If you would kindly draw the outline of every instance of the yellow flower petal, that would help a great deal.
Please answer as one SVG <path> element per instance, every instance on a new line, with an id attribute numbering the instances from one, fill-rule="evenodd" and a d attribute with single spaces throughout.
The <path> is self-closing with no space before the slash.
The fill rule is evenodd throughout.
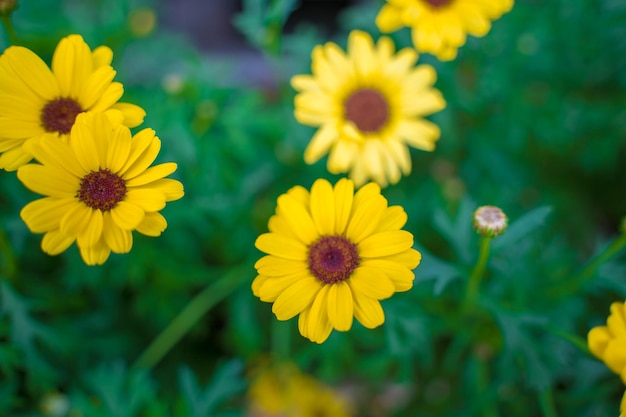
<path id="1" fill-rule="evenodd" d="M 311 140 L 304 153 L 304 161 L 308 164 L 313 164 L 316 162 L 326 154 L 327 154 L 331 147 L 336 141 L 338 138 L 338 133 L 336 127 L 331 124 L 326 124 L 319 128 Z"/>
<path id="2" fill-rule="evenodd" d="M 23 47 L 15 46 L 10 46 L 4 53 L 0 61 L 0 65 L 5 66 L 12 71 L 18 78 L 10 77 L 16 82 L 21 83 L 34 93 L 40 97 L 47 101 L 51 100 L 57 97 L 60 93 L 59 84 L 46 64 L 35 54 L 31 51 Z M 5 82 L 9 82 L 8 78 Z"/>
<path id="3" fill-rule="evenodd" d="M 109 247 L 101 240 L 97 245 L 86 247 L 79 247 L 82 259 L 88 265 L 100 265 L 107 261 L 111 251 Z"/>
<path id="4" fill-rule="evenodd" d="M 131 128 L 138 126 L 143 123 L 146 113 L 144 109 L 132 103 L 119 102 L 110 107 L 112 108 L 121 111 L 124 117 L 123 120 L 123 124 L 128 127 Z"/>
<path id="5" fill-rule="evenodd" d="M 131 141 L 131 150 L 128 159 L 120 171 L 120 173 L 124 175 L 124 177 L 130 179 L 140 174 L 149 166 L 153 163 L 160 150 L 161 142 L 155 135 L 154 130 L 146 128 L 136 134 Z"/>
<path id="6" fill-rule="evenodd" d="M 307 276 L 294 282 L 282 291 L 274 303 L 272 309 L 278 320 L 288 320 L 294 317 L 305 309 L 309 307 L 322 287 L 318 280 L 311 276 Z"/>
<path id="7" fill-rule="evenodd" d="M 254 245 L 260 250 L 268 254 L 283 258 L 303 261 L 307 259 L 307 249 L 305 245 L 300 242 L 275 233 L 266 233 L 259 236 Z"/>
<path id="8" fill-rule="evenodd" d="M 78 178 L 69 175 L 61 170 L 46 166 L 30 164 L 19 167 L 17 175 L 19 179 L 26 187 L 35 192 L 43 195 L 62 198 L 74 197 L 81 186 Z"/>
<path id="9" fill-rule="evenodd" d="M 383 324 L 385 319 L 384 312 L 379 301 L 362 294 L 353 292 L 354 302 L 354 310 L 355 318 L 365 327 L 369 329 L 375 328 Z"/>
<path id="10" fill-rule="evenodd" d="M 344 178 L 338 181 L 334 188 L 335 214 L 336 215 L 335 224 L 335 230 L 337 234 L 343 234 L 347 226 L 352 208 L 354 193 L 354 183 L 351 181 Z"/>
<path id="11" fill-rule="evenodd" d="M 114 223 L 123 230 L 133 230 L 142 222 L 145 216 L 145 211 L 137 205 L 130 202 L 120 201 L 110 212 Z"/>
<path id="12" fill-rule="evenodd" d="M 349 286 L 346 282 L 341 282 L 335 284 L 329 285 L 327 300 L 328 316 L 331 325 L 339 331 L 347 331 L 351 328 L 353 320 L 353 303 L 352 292 Z"/>
<path id="13" fill-rule="evenodd" d="M 103 226 L 103 218 L 101 210 L 95 210 L 91 209 L 91 215 L 87 224 L 77 235 L 77 243 L 79 247 L 86 247 L 95 245 L 99 241 L 102 236 Z"/>
<path id="14" fill-rule="evenodd" d="M 259 274 L 276 277 L 293 274 L 299 271 L 303 271 L 307 269 L 307 263 L 302 261 L 298 261 L 281 258 L 270 255 L 266 255 L 257 261 L 254 266 L 257 270 Z"/>
<path id="15" fill-rule="evenodd" d="M 76 99 L 80 96 L 81 91 L 93 69 L 93 63 L 90 49 L 83 39 L 80 35 L 71 35 L 62 39 L 57 46 L 52 59 L 52 70 L 59 84 L 61 95 L 65 97 L 71 97 Z"/>
<path id="16" fill-rule="evenodd" d="M 164 194 L 157 190 L 146 188 L 131 188 L 133 189 L 128 189 L 124 200 L 125 201 L 139 207 L 146 212 L 155 212 L 164 208 L 166 203 L 165 196 Z"/>
<path id="17" fill-rule="evenodd" d="M 60 224 L 60 231 L 69 236 L 76 237 L 84 231 L 88 227 L 93 215 L 93 210 L 77 200 L 61 219 Z"/>
<path id="18" fill-rule="evenodd" d="M 413 271 L 407 267 L 397 263 L 384 259 L 364 259 L 361 264 L 362 267 L 383 272 L 390 280 L 394 287 L 394 292 L 400 292 L 407 291 L 412 288 L 414 277 Z"/>
<path id="19" fill-rule="evenodd" d="M 349 277 L 348 283 L 352 290 L 353 294 L 362 294 L 370 298 L 379 300 L 388 298 L 392 296 L 395 290 L 395 286 L 383 271 L 379 269 L 366 266 L 360 266 L 355 270 L 350 278 Z"/>
<path id="20" fill-rule="evenodd" d="M 105 242 L 114 253 L 127 253 L 132 249 L 133 240 L 131 231 L 122 229 L 117 226 L 113 220 L 111 214 L 108 212 L 103 215 L 104 225 L 103 232 L 102 234 Z"/>
<path id="21" fill-rule="evenodd" d="M 333 328 L 328 318 L 327 309 L 327 298 L 330 285 L 326 285 L 321 288 L 308 311 L 307 336 L 310 340 L 316 343 L 323 343 L 328 337 Z"/>
<path id="22" fill-rule="evenodd" d="M 368 237 L 376 228 L 387 208 L 387 201 L 382 196 L 378 195 L 371 198 L 365 201 L 360 202 L 350 220 L 347 228 L 346 235 L 352 242 L 358 244 L 364 239 Z"/>
<path id="23" fill-rule="evenodd" d="M 322 179 L 318 179 L 314 183 L 311 189 L 310 199 L 311 215 L 316 228 L 319 235 L 330 235 L 335 233 L 335 207 L 334 190 L 330 183 L 326 180 Z"/>
<path id="24" fill-rule="evenodd" d="M 73 198 L 56 199 L 58 198 L 45 197 L 28 203 L 20 212 L 20 216 L 26 224 L 31 232 L 36 233 L 42 233 L 56 229 L 59 229 L 61 220 L 66 213 L 77 201 Z"/>
<path id="25" fill-rule="evenodd" d="M 108 89 L 116 74 L 115 70 L 108 66 L 103 66 L 88 75 L 85 79 L 80 82 L 81 86 L 80 92 L 77 98 L 83 109 L 91 109 L 94 105 Z"/>
<path id="26" fill-rule="evenodd" d="M 156 212 L 145 213 L 144 219 L 136 226 L 136 231 L 147 236 L 155 237 L 160 236 L 163 231 L 167 228 L 167 221 L 160 213 Z"/>
<path id="27" fill-rule="evenodd" d="M 402 252 L 410 248 L 413 244 L 413 237 L 411 233 L 403 230 L 396 231 L 390 231 L 378 233 L 365 238 L 362 242 L 359 243 L 359 256 L 366 258 L 370 258 L 386 256 Z"/>
<path id="28" fill-rule="evenodd" d="M 300 242 L 307 245 L 315 241 L 318 237 L 318 233 L 309 213 L 306 208 L 290 195 L 288 194 L 282 194 L 277 200 L 277 214 L 283 218 L 284 218 L 289 227 Z"/>
<path id="29" fill-rule="evenodd" d="M 67 249 L 75 240 L 75 237 L 70 237 L 60 231 L 60 230 L 56 229 L 52 230 L 44 235 L 41 244 L 42 250 L 46 253 L 50 255 L 56 255 L 61 253 Z"/>

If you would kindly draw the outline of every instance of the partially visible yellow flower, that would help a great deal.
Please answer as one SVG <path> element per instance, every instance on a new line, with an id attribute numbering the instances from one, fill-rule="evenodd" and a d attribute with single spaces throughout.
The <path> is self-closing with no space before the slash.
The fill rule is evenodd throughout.
<path id="1" fill-rule="evenodd" d="M 607 320 L 607 325 L 594 327 L 588 334 L 588 345 L 591 352 L 597 357 L 603 361 L 610 370 L 621 376 L 622 381 L 626 384 L 626 304 L 622 302 L 613 302 L 610 307 L 611 313 Z"/>
<path id="2" fill-rule="evenodd" d="M 110 48 L 101 46 L 92 51 L 80 35 L 70 35 L 60 41 L 54 53 L 51 70 L 34 52 L 20 46 L 12 46 L 5 50 L 0 59 L 0 169 L 13 171 L 31 160 L 30 142 L 46 136 L 66 140 L 78 114 L 86 112 L 105 112 L 111 120 L 133 128 L 143 122 L 145 111 L 136 105 L 118 102 L 123 94 L 122 83 L 112 81 L 117 72 L 110 66 L 113 55 Z"/>
<path id="3" fill-rule="evenodd" d="M 302 124 L 319 127 L 305 151 L 304 159 L 307 164 L 313 164 L 328 153 L 327 169 L 333 174 L 348 173 L 358 187 L 371 179 L 382 187 L 399 182 L 401 176 L 411 173 L 411 159 L 408 146 L 428 151 L 433 150 L 440 135 L 438 126 L 422 118 L 444 108 L 445 102 L 440 92 L 432 87 L 437 77 L 434 68 L 428 65 L 415 66 L 418 56 L 412 48 L 406 48 L 396 53 L 393 41 L 387 37 L 381 37 L 375 45 L 370 35 L 362 31 L 354 30 L 349 34 L 347 54 L 332 42 L 316 46 L 312 53 L 312 75 L 295 75 L 290 82 L 299 93 L 295 96 L 295 118 Z"/>
<path id="4" fill-rule="evenodd" d="M 71 131 L 70 143 L 47 137 L 32 145 L 33 156 L 42 164 L 26 164 L 18 169 L 17 176 L 26 187 L 46 197 L 28 203 L 19 214 L 33 233 L 45 233 L 42 240 L 42 251 L 52 255 L 60 254 L 76 241 L 83 259 L 89 265 L 102 264 L 108 259 L 110 252 L 125 253 L 131 251 L 133 230 L 148 236 L 159 236 L 166 228 L 167 222 L 159 212 L 167 202 L 183 197 L 183 186 L 179 181 L 165 178 L 177 169 L 176 163 L 164 163 L 150 167 L 160 151 L 160 142 L 152 129 L 144 129 L 131 138 L 130 129 L 122 125 L 114 125 L 103 113 L 79 114 Z"/>
<path id="5" fill-rule="evenodd" d="M 309 191 L 297 185 L 278 198 L 276 213 L 269 221 L 269 232 L 258 237 L 255 244 L 258 249 L 268 254 L 255 263 L 258 275 L 252 284 L 253 293 L 263 301 L 273 303 L 272 309 L 278 320 L 288 320 L 299 314 L 298 326 L 301 334 L 316 343 L 323 343 L 334 329 L 345 332 L 351 328 L 354 316 L 365 328 L 374 328 L 384 323 L 384 313 L 379 300 L 391 297 L 394 292 L 410 290 L 414 277 L 412 270 L 420 263 L 421 254 L 413 248 L 413 234 L 400 229 L 406 224 L 407 215 L 401 206 L 389 206 L 376 183 L 369 183 L 354 194 L 354 183 L 347 179 L 340 179 L 334 187 L 325 179 L 318 179 Z"/>
<path id="6" fill-rule="evenodd" d="M 498 19 L 503 14 L 511 10 L 514 0 L 387 0 L 387 4 L 382 7 L 376 19 L 376 24 L 383 33 L 393 32 L 403 27 L 410 27 L 414 46 L 418 51 L 432 54 L 442 61 L 453 60 L 457 54 L 457 49 L 465 44 L 467 34 L 479 37 L 485 36 L 491 28 L 491 21 Z"/>
<path id="7" fill-rule="evenodd" d="M 332 388 L 303 373 L 293 364 L 286 363 L 261 369 L 251 383 L 247 394 L 250 402 L 250 416 L 259 417 L 347 417 L 351 415 L 347 401 L 336 393 Z"/>

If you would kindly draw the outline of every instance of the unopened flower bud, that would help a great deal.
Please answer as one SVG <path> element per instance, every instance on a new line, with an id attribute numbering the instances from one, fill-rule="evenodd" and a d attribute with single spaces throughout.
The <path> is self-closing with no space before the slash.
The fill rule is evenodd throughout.
<path id="1" fill-rule="evenodd" d="M 482 236 L 492 238 L 498 236 L 504 232 L 508 225 L 508 218 L 500 208 L 493 206 L 481 206 L 474 212 L 473 219 L 474 230 Z"/>

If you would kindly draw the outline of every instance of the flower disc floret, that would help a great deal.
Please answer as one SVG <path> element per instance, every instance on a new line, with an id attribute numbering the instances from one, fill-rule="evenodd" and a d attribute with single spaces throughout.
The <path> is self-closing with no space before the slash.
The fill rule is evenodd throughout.
<path id="1" fill-rule="evenodd" d="M 67 141 L 77 116 L 82 113 L 105 113 L 113 123 L 131 127 L 139 126 L 143 121 L 146 111 L 133 104 L 118 102 L 123 94 L 123 85 L 113 80 L 117 72 L 110 66 L 113 54 L 110 48 L 101 46 L 92 51 L 80 35 L 71 35 L 62 39 L 55 49 L 50 67 L 34 53 L 25 47 L 13 46 L 6 49 L 0 57 L 0 169 L 12 171 L 29 162 L 32 158 L 31 145 L 45 136 Z"/>
<path id="2" fill-rule="evenodd" d="M 311 75 L 295 75 L 290 82 L 297 91 L 294 114 L 298 122 L 318 128 L 305 150 L 304 159 L 307 164 L 313 164 L 328 154 L 327 167 L 332 174 L 347 173 L 358 187 L 372 180 L 382 187 L 397 183 L 403 175 L 411 173 L 411 159 L 408 146 L 432 152 L 440 135 L 439 127 L 424 118 L 443 109 L 445 102 L 440 92 L 432 86 L 437 78 L 434 68 L 428 65 L 415 66 L 418 56 L 414 49 L 406 48 L 396 52 L 394 42 L 389 37 L 381 37 L 376 44 L 368 33 L 355 30 L 349 34 L 347 51 L 343 51 L 337 44 L 330 42 L 315 47 L 312 53 Z"/>
<path id="3" fill-rule="evenodd" d="M 113 173 L 108 169 L 100 169 L 97 171 L 91 171 L 81 179 L 79 191 L 76 196 L 78 200 L 82 202 L 89 207 L 103 211 L 108 211 L 114 208 L 119 202 L 123 200 L 127 192 L 125 179 Z"/>
<path id="4" fill-rule="evenodd" d="M 41 163 L 31 163 L 21 166 L 17 172 L 18 177 L 26 187 L 45 197 L 29 203 L 21 210 L 20 216 L 33 233 L 43 233 L 42 250 L 53 256 L 64 251 L 75 241 L 86 264 L 93 265 L 105 263 L 111 253 L 128 253 L 132 246 L 132 232 L 136 231 L 149 236 L 159 236 L 166 228 L 167 222 L 159 212 L 167 202 L 176 200 L 184 196 L 181 182 L 165 177 L 176 171 L 176 163 L 167 163 L 151 166 L 160 151 L 160 142 L 152 129 L 144 129 L 131 138 L 130 130 L 125 126 L 111 122 L 104 113 L 80 113 L 71 129 L 69 141 L 61 141 L 53 137 L 45 137 L 32 145 L 33 156 Z"/>
<path id="5" fill-rule="evenodd" d="M 413 248 L 413 235 L 402 229 L 408 218 L 401 206 L 389 206 L 376 183 L 368 183 L 355 193 L 353 180 L 340 179 L 334 186 L 324 179 L 318 179 L 309 190 L 299 186 L 294 187 L 277 199 L 276 214 L 268 221 L 269 232 L 259 236 L 254 245 L 265 254 L 255 265 L 258 275 L 252 284 L 253 293 L 263 301 L 273 303 L 272 309 L 278 320 L 288 320 L 299 314 L 298 323 L 300 333 L 311 341 L 322 343 L 328 338 L 332 330 L 345 331 L 350 330 L 354 317 L 366 328 L 374 328 L 384 323 L 384 314 L 380 301 L 390 297 L 396 292 L 410 290 L 414 278 L 413 270 L 420 262 L 421 254 Z"/>
<path id="6" fill-rule="evenodd" d="M 310 246 L 308 256 L 308 264 L 310 272 L 323 283 L 328 284 L 335 284 L 346 280 L 351 276 L 355 268 L 357 268 L 360 262 L 358 254 L 357 246 L 351 242 L 344 236 L 322 236 Z"/>

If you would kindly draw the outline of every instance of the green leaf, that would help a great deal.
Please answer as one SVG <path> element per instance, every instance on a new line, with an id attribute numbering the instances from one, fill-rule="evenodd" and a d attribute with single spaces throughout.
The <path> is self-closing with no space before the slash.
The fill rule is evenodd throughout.
<path id="1" fill-rule="evenodd" d="M 243 390 L 244 384 L 241 375 L 243 367 L 241 362 L 236 360 L 232 360 L 218 366 L 210 382 L 204 387 L 199 384 L 193 371 L 188 367 L 184 366 L 179 368 L 178 375 L 179 382 L 186 410 L 185 417 L 198 417 L 213 416 L 218 417 L 226 414 L 218 412 L 218 408 Z"/>
<path id="2" fill-rule="evenodd" d="M 496 251 L 513 244 L 534 232 L 545 223 L 548 216 L 552 211 L 552 208 L 548 206 L 542 206 L 527 213 L 512 223 L 502 235 L 494 239 L 492 243 L 492 251 Z"/>

